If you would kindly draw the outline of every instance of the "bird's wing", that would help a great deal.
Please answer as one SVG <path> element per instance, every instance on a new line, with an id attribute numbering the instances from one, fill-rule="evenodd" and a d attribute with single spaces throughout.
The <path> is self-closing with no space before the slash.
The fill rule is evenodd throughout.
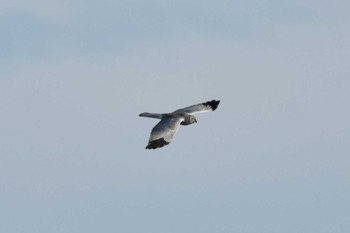
<path id="1" fill-rule="evenodd" d="M 182 117 L 165 117 L 156 125 L 155 125 L 151 132 L 151 133 L 148 144 L 145 149 L 154 149 L 162 147 L 169 144 L 172 140 L 178 129 L 180 125 L 180 123 L 185 119 Z"/>
<path id="2" fill-rule="evenodd" d="M 220 102 L 220 100 L 211 100 L 213 101 L 209 101 L 202 103 L 190 106 L 185 108 L 179 109 L 173 112 L 174 113 L 183 113 L 192 114 L 206 112 L 211 112 L 215 110 L 218 106 Z"/>

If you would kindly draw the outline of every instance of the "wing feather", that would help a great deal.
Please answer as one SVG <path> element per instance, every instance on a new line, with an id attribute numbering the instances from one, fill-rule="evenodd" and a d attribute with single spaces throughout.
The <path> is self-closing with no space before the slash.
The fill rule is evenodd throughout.
<path id="1" fill-rule="evenodd" d="M 192 114 L 206 112 L 211 112 L 217 109 L 218 106 L 220 102 L 220 100 L 211 100 L 213 101 L 209 101 L 202 103 L 190 106 L 185 108 L 179 109 L 173 112 L 174 113 L 183 113 Z"/>
<path id="2" fill-rule="evenodd" d="M 152 129 L 148 144 L 145 149 L 154 149 L 162 147 L 165 145 L 169 144 L 171 142 L 179 127 L 181 122 L 183 121 L 183 117 L 165 117 Z"/>

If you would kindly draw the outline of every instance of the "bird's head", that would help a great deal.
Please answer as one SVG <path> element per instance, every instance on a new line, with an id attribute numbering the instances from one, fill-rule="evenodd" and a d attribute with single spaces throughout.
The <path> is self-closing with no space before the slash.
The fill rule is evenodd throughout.
<path id="1" fill-rule="evenodd" d="M 189 125 L 195 123 L 197 123 L 197 121 L 196 117 L 195 117 L 191 115 L 187 115 L 181 123 L 181 125 Z"/>
<path id="2" fill-rule="evenodd" d="M 191 124 L 193 123 L 197 123 L 197 120 L 195 116 L 190 116 L 190 120 Z"/>

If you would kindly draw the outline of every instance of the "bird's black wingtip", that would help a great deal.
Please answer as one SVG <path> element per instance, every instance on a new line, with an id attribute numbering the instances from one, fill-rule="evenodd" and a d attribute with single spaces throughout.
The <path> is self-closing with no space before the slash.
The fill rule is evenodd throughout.
<path id="1" fill-rule="evenodd" d="M 165 141 L 164 138 L 160 138 L 160 139 L 155 140 L 148 143 L 148 145 L 144 148 L 147 149 L 155 149 L 160 148 L 164 146 L 169 144 L 169 142 Z"/>
<path id="2" fill-rule="evenodd" d="M 213 101 L 209 101 L 205 103 L 202 104 L 204 105 L 211 108 L 213 111 L 216 110 L 220 102 L 220 100 L 211 100 Z"/>

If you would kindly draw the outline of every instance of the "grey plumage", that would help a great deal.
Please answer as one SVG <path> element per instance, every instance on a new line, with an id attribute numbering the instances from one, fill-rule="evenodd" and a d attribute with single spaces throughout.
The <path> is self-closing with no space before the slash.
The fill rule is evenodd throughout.
<path id="1" fill-rule="evenodd" d="M 154 118 L 158 119 L 162 119 L 162 114 L 149 113 L 145 112 L 146 113 L 142 113 L 138 116 L 145 117 Z"/>
<path id="2" fill-rule="evenodd" d="M 162 119 L 154 127 L 151 132 L 148 144 L 145 149 L 154 149 L 162 147 L 170 143 L 174 137 L 180 125 L 189 125 L 197 122 L 196 117 L 190 114 L 194 114 L 204 112 L 210 112 L 215 110 L 218 106 L 221 101 L 214 100 L 206 102 L 199 104 L 193 105 L 185 108 L 179 109 L 171 113 L 142 113 L 138 116 L 151 118 Z"/>

